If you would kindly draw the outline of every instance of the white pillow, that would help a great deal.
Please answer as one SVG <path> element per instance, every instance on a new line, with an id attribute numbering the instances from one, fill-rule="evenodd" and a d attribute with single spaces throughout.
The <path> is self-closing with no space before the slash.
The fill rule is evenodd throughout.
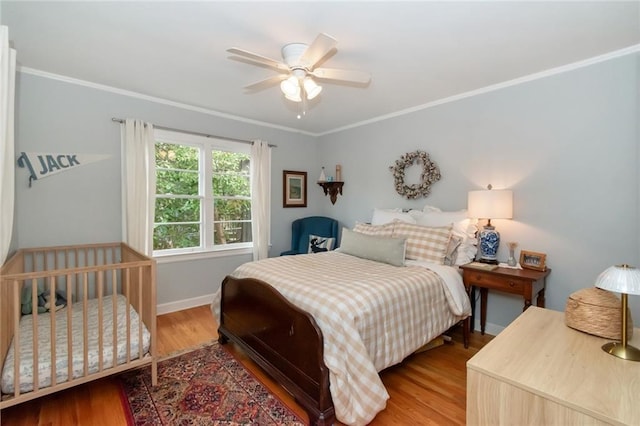
<path id="1" fill-rule="evenodd" d="M 469 263 L 475 260 L 477 252 L 477 239 L 473 238 L 466 238 L 458 247 L 454 261 L 454 265 L 461 265 Z M 454 236 L 458 234 L 453 233 Z"/>
<path id="2" fill-rule="evenodd" d="M 310 233 L 309 240 L 308 253 L 314 253 L 327 251 L 331 251 L 335 244 L 335 238 L 327 237 L 323 237 L 311 234 Z"/>
<path id="3" fill-rule="evenodd" d="M 416 218 L 416 223 L 425 226 L 429 226 L 433 227 L 442 226 L 453 224 L 453 230 L 458 233 L 463 234 L 469 237 L 474 237 L 476 230 L 475 223 L 477 223 L 477 219 L 470 219 L 467 215 L 467 210 L 461 210 L 459 211 L 447 212 L 439 211 L 441 212 L 431 211 L 423 214 Z"/>
<path id="4" fill-rule="evenodd" d="M 395 220 L 398 220 L 403 222 L 415 224 L 416 220 L 408 213 L 403 212 L 401 209 L 381 209 L 375 208 L 373 212 L 371 223 L 373 225 L 380 225 L 392 222 Z"/>
<path id="5" fill-rule="evenodd" d="M 340 247 L 337 251 L 354 256 L 379 262 L 387 263 L 396 266 L 404 266 L 405 253 L 406 247 L 406 240 L 402 238 L 396 238 L 382 237 L 364 234 L 343 228 L 342 233 Z"/>
<path id="6" fill-rule="evenodd" d="M 415 221 L 415 223 L 419 223 L 419 222 L 421 219 L 426 213 L 425 214 L 422 210 L 418 210 L 412 209 L 408 211 L 408 213 Z"/>
<path id="7" fill-rule="evenodd" d="M 425 213 L 434 212 L 440 212 L 443 211 L 439 208 L 434 206 L 426 205 L 425 206 L 422 211 Z"/>
<path id="8" fill-rule="evenodd" d="M 458 250 L 462 242 L 463 238 L 456 235 L 452 233 L 451 238 L 447 247 L 444 259 L 443 265 L 452 266 L 456 265 L 457 255 L 458 257 Z"/>

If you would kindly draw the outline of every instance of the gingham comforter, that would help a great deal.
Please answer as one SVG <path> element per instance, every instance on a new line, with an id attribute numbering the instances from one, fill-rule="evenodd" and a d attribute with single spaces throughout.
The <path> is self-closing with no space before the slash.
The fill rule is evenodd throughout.
<path id="1" fill-rule="evenodd" d="M 417 349 L 443 332 L 470 313 L 470 305 L 459 273 L 451 267 L 409 261 L 409 266 L 397 267 L 333 251 L 306 255 L 286 256 L 247 263 L 237 268 L 232 275 L 239 278 L 257 278 L 269 283 L 291 302 L 314 317 L 324 336 L 324 361 L 330 371 L 330 389 L 337 417 L 343 423 L 353 425 L 367 425 L 385 406 L 389 396 L 378 374 L 382 369 L 398 363 Z M 220 289 L 214 297 L 213 307 L 216 318 L 220 318 Z M 427 268 L 438 270 L 440 275 Z"/>
<path id="2" fill-rule="evenodd" d="M 127 301 L 125 296 L 117 295 L 117 312 L 115 320 L 110 296 L 103 298 L 103 319 L 102 323 L 103 343 L 102 349 L 103 359 L 103 368 L 113 367 L 113 321 L 117 322 L 117 341 L 116 364 L 121 364 L 127 361 L 126 312 L 128 307 L 130 318 L 130 360 L 137 359 L 139 354 L 139 317 L 135 309 Z M 33 315 L 25 315 L 20 320 L 19 376 L 20 390 L 22 393 L 34 390 L 33 347 Z M 38 370 L 39 388 L 50 387 L 52 382 L 51 337 L 51 313 L 38 314 Z M 76 302 L 72 308 L 72 378 L 84 377 L 84 333 L 83 302 Z M 67 317 L 67 307 L 56 312 L 56 383 L 66 382 L 68 378 Z M 101 329 L 98 317 L 98 299 L 89 299 L 87 303 L 88 369 L 89 374 L 99 371 L 99 351 L 98 337 Z M 1 388 L 3 393 L 14 394 L 14 340 L 12 340 L 2 371 Z M 143 322 L 142 333 L 143 355 L 148 352 L 150 344 L 150 334 Z"/>

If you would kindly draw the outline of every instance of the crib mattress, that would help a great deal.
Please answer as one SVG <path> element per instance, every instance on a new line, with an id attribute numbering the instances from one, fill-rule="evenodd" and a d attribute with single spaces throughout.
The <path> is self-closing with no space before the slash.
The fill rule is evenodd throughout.
<path id="1" fill-rule="evenodd" d="M 114 316 L 111 296 L 103 298 L 103 319 L 101 328 L 98 315 L 99 299 L 88 299 L 87 307 L 88 372 L 91 374 L 99 371 L 99 334 L 102 327 L 103 339 L 102 353 L 103 357 L 103 369 L 113 367 L 113 326 Z M 139 354 L 139 316 L 123 295 L 117 295 L 116 334 L 117 341 L 116 356 L 116 364 L 124 364 L 127 359 L 127 337 L 126 328 L 127 324 L 126 313 L 128 308 L 130 315 L 130 360 L 137 359 Z M 19 380 L 21 393 L 34 390 L 33 349 L 33 315 L 24 315 L 20 321 Z M 50 387 L 52 382 L 51 335 L 51 313 L 37 315 L 38 331 L 38 370 L 39 388 Z M 84 376 L 84 331 L 83 302 L 72 304 L 72 374 L 74 379 Z M 67 307 L 56 312 L 56 383 L 66 382 L 68 378 L 67 313 Z M 14 394 L 14 339 L 11 344 L 3 368 L 1 382 L 1 392 L 7 394 Z M 148 353 L 150 342 L 150 334 L 143 322 L 142 338 L 143 354 Z"/>

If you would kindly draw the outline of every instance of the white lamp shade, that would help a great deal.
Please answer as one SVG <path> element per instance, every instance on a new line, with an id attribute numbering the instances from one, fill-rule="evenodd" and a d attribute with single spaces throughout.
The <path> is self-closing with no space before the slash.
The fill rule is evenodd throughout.
<path id="1" fill-rule="evenodd" d="M 296 97 L 296 93 L 299 98 L 300 92 L 300 88 L 298 80 L 295 76 L 292 76 L 282 81 L 280 85 L 281 90 L 285 96 L 291 96 Z"/>
<path id="2" fill-rule="evenodd" d="M 485 219 L 511 219 L 513 207 L 513 195 L 511 190 L 478 190 L 468 192 L 468 216 L 472 218 Z"/>
<path id="3" fill-rule="evenodd" d="M 285 98 L 294 102 L 301 102 L 302 100 L 300 90 L 299 88 L 298 91 L 295 93 L 291 95 L 289 94 L 285 94 Z"/>
<path id="4" fill-rule="evenodd" d="M 637 268 L 626 265 L 616 265 L 608 268 L 599 275 L 596 280 L 595 286 L 602 289 L 620 293 L 640 295 L 640 272 Z"/>
<path id="5" fill-rule="evenodd" d="M 305 91 L 307 94 L 307 99 L 311 100 L 315 98 L 322 90 L 322 87 L 316 84 L 316 82 L 312 79 L 308 77 L 307 76 L 304 80 L 304 87 Z"/>

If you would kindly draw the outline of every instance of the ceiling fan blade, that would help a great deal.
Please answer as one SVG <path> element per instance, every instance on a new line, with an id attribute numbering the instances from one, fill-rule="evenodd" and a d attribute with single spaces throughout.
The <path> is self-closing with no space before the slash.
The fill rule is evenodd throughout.
<path id="1" fill-rule="evenodd" d="M 257 54 L 239 48 L 233 47 L 226 50 L 231 53 L 260 64 L 266 65 L 275 69 L 288 72 L 289 68 L 285 63 Z"/>
<path id="2" fill-rule="evenodd" d="M 255 92 L 266 89 L 271 87 L 275 85 L 288 78 L 288 75 L 277 75 L 251 84 L 244 87 L 247 91 Z"/>
<path id="3" fill-rule="evenodd" d="M 300 58 L 300 63 L 310 69 L 336 46 L 337 40 L 330 36 L 324 33 L 320 33 L 313 42 L 309 45 Z"/>
<path id="4" fill-rule="evenodd" d="M 357 83 L 362 84 L 366 84 L 371 81 L 371 77 L 369 73 L 355 70 L 347 70 L 331 68 L 319 68 L 310 72 L 310 74 L 319 79 L 330 80 L 336 80 Z"/>

